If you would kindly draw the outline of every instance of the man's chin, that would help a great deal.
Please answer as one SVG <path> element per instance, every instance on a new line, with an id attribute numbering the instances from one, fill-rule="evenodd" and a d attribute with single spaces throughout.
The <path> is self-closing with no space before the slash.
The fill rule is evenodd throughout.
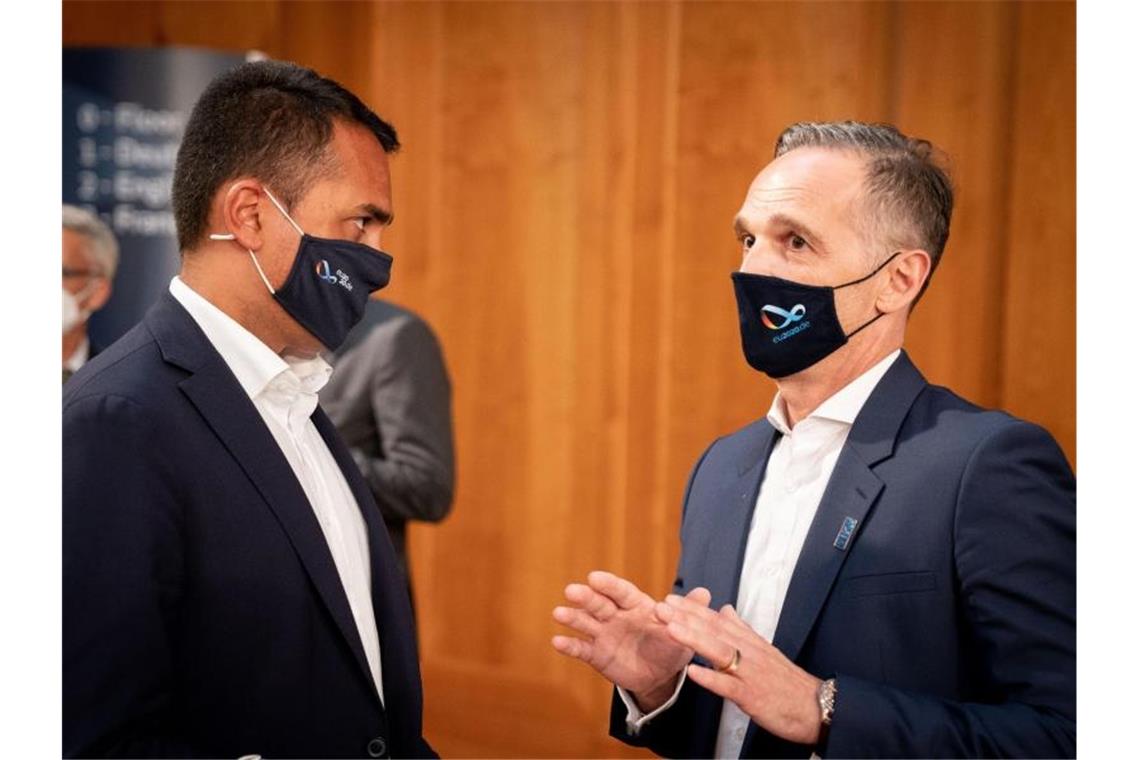
<path id="1" fill-rule="evenodd" d="M 287 341 L 280 353 L 281 356 L 287 356 L 303 360 L 313 359 L 319 356 L 331 354 L 332 352 L 313 336 L 306 332 L 302 335 L 296 335 Z"/>

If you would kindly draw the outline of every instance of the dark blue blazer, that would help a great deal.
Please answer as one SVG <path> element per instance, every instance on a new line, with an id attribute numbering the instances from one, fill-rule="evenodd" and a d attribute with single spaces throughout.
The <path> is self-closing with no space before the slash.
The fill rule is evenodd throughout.
<path id="1" fill-rule="evenodd" d="M 924 380 L 904 352 L 886 373 L 855 421 L 810 528 L 792 578 L 773 642 L 788 658 L 819 678 L 836 677 L 838 690 L 833 722 L 819 753 L 825 757 L 1073 757 L 1075 750 L 1075 481 L 1064 456 L 1047 431 L 1001 412 L 985 411 Z M 735 602 L 752 513 L 777 431 L 764 419 L 711 444 L 693 470 L 685 496 L 676 594 L 707 586 L 714 607 Z M 624 705 L 615 697 L 611 718 L 611 734 L 674 758 L 712 756 L 723 700 L 689 681 L 675 705 L 642 728 L 639 737 L 627 735 Z M 741 757 L 807 757 L 814 748 L 785 743 L 751 723 Z M 858 522 L 846 543 L 838 537 L 847 518 Z"/>
<path id="2" fill-rule="evenodd" d="M 319 407 L 311 417 L 347 479 L 366 522 L 370 549 L 373 606 L 381 641 L 384 702 L 377 693 L 339 576 L 314 513 L 281 450 L 229 368 L 182 306 L 167 293 L 139 325 L 81 369 L 66 386 L 63 417 L 63 747 L 65 756 L 237 756 L 254 752 L 269 757 L 418 757 L 435 755 L 421 734 L 421 686 L 409 601 L 379 512 L 349 453 Z"/>

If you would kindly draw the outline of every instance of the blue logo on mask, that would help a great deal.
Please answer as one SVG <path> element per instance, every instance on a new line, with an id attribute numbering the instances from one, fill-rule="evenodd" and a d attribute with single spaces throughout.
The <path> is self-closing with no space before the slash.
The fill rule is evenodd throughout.
<path id="1" fill-rule="evenodd" d="M 324 281 L 335 284 L 338 280 L 336 275 L 332 274 L 330 266 L 327 261 L 322 259 L 316 266 L 316 273 Z"/>
<path id="2" fill-rule="evenodd" d="M 791 323 L 800 321 L 806 315 L 806 308 L 801 304 L 796 304 L 791 310 L 787 310 L 771 305 L 765 305 L 761 307 L 761 318 L 764 325 L 771 330 L 782 330 Z M 784 320 L 781 324 L 777 325 L 764 312 L 770 313 L 782 318 Z"/>

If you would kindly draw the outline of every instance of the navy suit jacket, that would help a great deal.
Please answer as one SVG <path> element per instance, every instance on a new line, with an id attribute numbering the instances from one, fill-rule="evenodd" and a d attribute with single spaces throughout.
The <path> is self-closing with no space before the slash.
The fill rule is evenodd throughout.
<path id="1" fill-rule="evenodd" d="M 1075 481 L 1064 456 L 1047 431 L 1001 412 L 981 410 L 942 388 L 928 385 L 904 352 L 885 374 L 854 423 L 808 533 L 782 609 L 773 644 L 800 667 L 821 678 L 836 677 L 838 691 L 832 726 L 818 752 L 825 757 L 1073 757 L 1075 750 Z M 764 419 L 711 444 L 693 470 L 685 496 L 676 594 L 702 585 L 711 591 L 713 608 L 735 602 L 753 510 L 777 431 Z M 615 696 L 611 717 L 611 735 L 671 757 L 711 757 L 714 749 L 723 700 L 689 681 L 675 704 L 632 736 L 627 733 L 624 706 Z M 752 723 L 742 748 L 742 757 L 807 757 L 813 748 L 781 741 Z M 847 518 L 858 522 L 846 543 L 838 537 Z"/>
<path id="2" fill-rule="evenodd" d="M 374 611 L 381 642 L 384 700 L 377 693 L 335 564 L 309 502 L 268 428 L 226 364 L 182 306 L 167 293 L 139 325 L 81 369 L 66 386 L 63 417 L 63 747 L 65 755 L 188 756 L 346 757 L 434 755 L 421 733 L 422 695 L 409 601 L 378 509 L 348 452 L 319 407 L 311 417 L 348 481 L 367 525 Z"/>

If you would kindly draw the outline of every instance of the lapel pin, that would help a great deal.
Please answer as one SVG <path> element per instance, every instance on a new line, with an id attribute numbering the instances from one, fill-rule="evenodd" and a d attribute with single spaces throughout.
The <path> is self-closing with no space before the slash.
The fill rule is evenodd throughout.
<path id="1" fill-rule="evenodd" d="M 835 548 L 841 551 L 845 551 L 850 541 L 852 535 L 859 521 L 849 516 L 845 518 L 833 544 Z"/>

